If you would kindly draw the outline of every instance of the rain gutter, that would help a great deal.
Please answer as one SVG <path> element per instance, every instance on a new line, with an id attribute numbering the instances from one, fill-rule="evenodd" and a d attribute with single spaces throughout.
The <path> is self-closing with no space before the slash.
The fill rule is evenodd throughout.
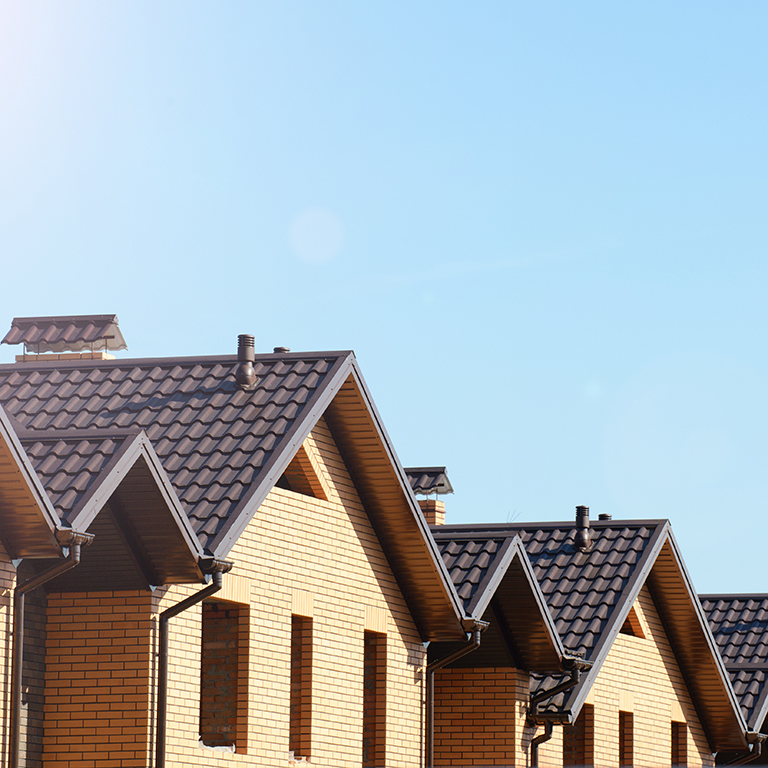
<path id="1" fill-rule="evenodd" d="M 433 768 L 434 754 L 434 675 L 437 670 L 476 650 L 481 645 L 481 633 L 489 626 L 489 622 L 487 622 L 472 618 L 463 621 L 468 636 L 466 644 L 455 651 L 442 658 L 436 660 L 428 664 L 426 670 L 427 697 L 426 706 L 426 729 L 427 733 L 426 754 L 426 768 Z"/>
<path id="2" fill-rule="evenodd" d="M 8 768 L 20 768 L 22 684 L 25 602 L 25 595 L 78 565 L 80 561 L 81 547 L 89 545 L 93 539 L 93 535 L 69 530 L 56 530 L 56 536 L 63 552 L 68 548 L 65 560 L 40 574 L 25 581 L 14 589 L 14 618 L 11 687 L 11 719 Z"/>
<path id="3" fill-rule="evenodd" d="M 201 563 L 201 566 L 206 566 L 211 583 L 204 588 L 162 612 L 159 619 L 158 658 L 158 686 L 156 712 L 156 729 L 155 768 L 165 768 L 165 749 L 167 714 L 168 672 L 168 624 L 171 619 L 220 590 L 222 586 L 223 574 L 229 571 L 232 567 L 232 563 L 220 560 L 213 560 L 206 563 Z"/>
<path id="4" fill-rule="evenodd" d="M 768 738 L 768 734 L 758 733 L 749 730 L 746 735 L 747 741 L 751 745 L 749 753 L 731 762 L 726 765 L 743 765 L 751 762 L 761 757 L 763 744 Z"/>

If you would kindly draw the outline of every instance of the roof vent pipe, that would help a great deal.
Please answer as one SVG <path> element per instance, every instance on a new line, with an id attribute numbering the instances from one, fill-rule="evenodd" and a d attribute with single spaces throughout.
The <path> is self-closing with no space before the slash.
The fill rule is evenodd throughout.
<path id="1" fill-rule="evenodd" d="M 587 552 L 591 546 L 590 531 L 589 506 L 580 505 L 576 507 L 576 531 L 575 544 L 578 549 L 583 552 Z"/>
<path id="2" fill-rule="evenodd" d="M 236 373 L 236 381 L 239 388 L 247 391 L 255 388 L 257 380 L 253 363 L 255 359 L 255 339 L 254 335 L 242 334 L 238 336 L 238 365 Z"/>
<path id="3" fill-rule="evenodd" d="M 611 521 L 612 519 L 612 515 L 608 513 L 600 513 L 598 517 L 599 522 L 600 521 Z"/>

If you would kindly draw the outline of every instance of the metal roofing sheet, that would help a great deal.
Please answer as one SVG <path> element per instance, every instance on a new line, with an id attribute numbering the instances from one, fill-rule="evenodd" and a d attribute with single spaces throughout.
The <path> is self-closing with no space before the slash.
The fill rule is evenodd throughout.
<path id="1" fill-rule="evenodd" d="M 764 705 L 768 690 L 768 594 L 725 594 L 721 595 L 700 595 L 699 599 L 706 614 L 746 719 L 753 729 L 760 730 L 766 715 Z"/>
<path id="2" fill-rule="evenodd" d="M 28 350 L 35 353 L 93 350 L 104 350 L 116 351 L 127 349 L 116 315 L 88 315 L 82 316 L 30 317 L 13 319 L 11 328 L 0 343 L 12 344 L 24 343 Z"/>
<path id="3" fill-rule="evenodd" d="M 471 599 L 488 569 L 492 568 L 502 540 L 507 536 L 517 534 L 521 537 L 565 649 L 572 653 L 583 653 L 589 660 L 601 634 L 619 606 L 619 598 L 632 576 L 658 525 L 655 521 L 596 523 L 592 529 L 592 546 L 589 552 L 583 553 L 575 547 L 575 526 L 571 523 L 544 525 L 530 524 L 502 526 L 441 526 L 434 531 L 444 561 L 462 599 Z"/>
<path id="4" fill-rule="evenodd" d="M 236 357 L 42 363 L 0 365 L 0 403 L 28 431 L 58 429 L 143 429 L 151 441 L 203 547 L 207 547 L 241 503 L 278 448 L 285 447 L 318 390 L 335 366 L 352 353 L 322 353 L 305 355 L 258 356 L 254 365 L 260 386 L 250 393 L 237 388 L 234 378 Z M 55 475 L 61 505 L 69 510 L 88 475 L 111 449 L 107 443 L 83 445 L 67 460 L 50 446 L 36 446 L 32 449 Z"/>
<path id="5" fill-rule="evenodd" d="M 78 438 L 43 433 L 38 437 L 22 437 L 21 442 L 57 513 L 62 521 L 69 522 L 71 515 L 94 482 L 98 482 L 100 474 L 124 441 L 125 436 L 104 436 L 84 434 Z"/>

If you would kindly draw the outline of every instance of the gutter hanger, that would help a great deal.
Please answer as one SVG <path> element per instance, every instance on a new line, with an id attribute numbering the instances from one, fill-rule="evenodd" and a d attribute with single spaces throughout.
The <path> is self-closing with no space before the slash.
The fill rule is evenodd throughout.
<path id="1" fill-rule="evenodd" d="M 763 744 L 768 738 L 768 734 L 759 733 L 759 732 L 748 731 L 746 734 L 747 741 L 750 745 L 750 752 L 743 756 L 725 765 L 743 765 L 752 762 L 761 756 Z"/>

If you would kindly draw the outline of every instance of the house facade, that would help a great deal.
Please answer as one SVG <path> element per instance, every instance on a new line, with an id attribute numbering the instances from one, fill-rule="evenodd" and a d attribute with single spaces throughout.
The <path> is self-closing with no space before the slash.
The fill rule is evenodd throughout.
<path id="1" fill-rule="evenodd" d="M 7 767 L 87 768 L 242 765 L 347 768 L 419 768 L 423 766 L 631 765 L 712 765 L 714 752 L 747 756 L 751 733 L 666 521 L 630 521 L 572 523 L 501 526 L 445 526 L 442 503 L 413 494 L 452 491 L 443 468 L 402 469 L 352 352 L 293 353 L 283 348 L 257 355 L 252 337 L 240 336 L 236 356 L 115 360 L 109 353 L 125 347 L 115 316 L 16 319 L 4 342 L 25 344 L 17 363 L 0 366 L 0 691 L 4 699 L 0 741 Z"/>

